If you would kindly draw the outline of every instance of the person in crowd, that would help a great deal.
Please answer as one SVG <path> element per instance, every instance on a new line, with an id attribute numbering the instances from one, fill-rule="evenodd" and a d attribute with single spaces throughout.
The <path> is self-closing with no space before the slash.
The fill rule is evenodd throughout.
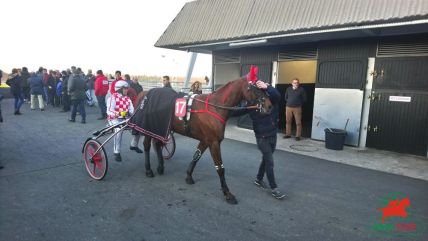
<path id="1" fill-rule="evenodd" d="M 24 101 L 29 101 L 30 99 L 30 88 L 28 84 L 28 80 L 30 76 L 29 72 L 27 67 L 23 67 L 21 73 L 22 84 L 23 92 Z"/>
<path id="2" fill-rule="evenodd" d="M 77 111 L 78 110 L 81 116 L 81 123 L 86 123 L 86 118 L 85 105 L 86 95 L 85 90 L 86 86 L 85 81 L 83 78 L 82 73 L 73 66 L 72 69 L 72 73 L 69 78 L 67 88 L 72 103 L 72 107 L 71 118 L 68 120 L 71 122 L 75 122 L 76 115 Z"/>
<path id="3" fill-rule="evenodd" d="M 130 75 L 129 74 L 125 74 L 125 78 L 124 79 L 128 84 L 130 86 L 132 82 L 131 79 Z"/>
<path id="4" fill-rule="evenodd" d="M 137 76 L 136 78 L 135 76 L 132 80 L 131 85 L 130 83 L 130 88 L 134 89 L 137 95 L 137 97 L 139 93 L 143 91 L 143 87 L 139 84 Z"/>
<path id="5" fill-rule="evenodd" d="M 107 109 L 106 104 L 106 96 L 108 92 L 109 88 L 109 83 L 107 79 L 104 75 L 102 70 L 98 70 L 96 73 L 97 75 L 96 77 L 94 86 L 95 94 L 101 113 L 101 117 L 97 120 L 102 120 L 107 118 L 107 114 L 106 109 Z"/>
<path id="6" fill-rule="evenodd" d="M 130 97 L 132 102 L 135 103 L 135 102 L 137 98 L 137 94 L 135 90 L 131 87 L 131 82 L 132 84 L 131 78 L 129 74 L 125 74 L 125 78 L 124 81 L 127 82 L 127 83 L 130 88 L 129 88 L 127 93 L 128 97 Z"/>
<path id="7" fill-rule="evenodd" d="M 30 78 L 28 79 L 28 83 L 30 87 L 30 99 L 31 97 L 30 106 L 31 110 L 35 110 L 36 100 L 38 101 L 38 104 L 41 111 L 45 111 L 44 110 L 43 91 L 44 93 L 42 75 L 31 72 L 30 74 Z"/>
<path id="8" fill-rule="evenodd" d="M 88 98 L 89 96 L 88 104 L 89 106 L 93 106 L 97 104 L 97 98 L 95 94 L 95 86 L 94 88 L 95 82 L 95 78 L 96 78 L 93 74 L 91 69 L 89 69 L 86 76 L 85 75 L 86 85 L 87 91 L 86 91 Z"/>
<path id="9" fill-rule="evenodd" d="M 130 83 L 130 87 L 128 91 L 128 95 L 133 103 L 133 104 L 135 108 L 138 103 L 136 102 L 138 94 L 143 91 L 143 90 L 142 86 L 138 83 L 138 80 L 135 76 L 131 82 L 130 77 L 129 75 L 125 75 L 125 79 L 128 79 Z M 143 151 L 138 147 L 140 138 L 140 134 L 137 130 L 132 130 L 131 134 L 133 135 L 130 146 L 130 150 L 134 150 L 138 153 L 143 153 Z"/>
<path id="10" fill-rule="evenodd" d="M 112 82 L 110 88 L 110 94 L 114 94 L 116 92 L 115 89 L 115 85 L 118 81 L 123 80 L 122 76 L 121 75 L 121 71 L 117 70 L 115 73 L 115 78 Z"/>
<path id="11" fill-rule="evenodd" d="M 193 94 L 202 94 L 202 86 L 201 82 L 197 81 L 196 81 L 191 85 L 190 90 L 190 92 Z"/>
<path id="12" fill-rule="evenodd" d="M 67 71 L 62 71 L 62 99 L 63 109 L 59 112 L 66 112 L 70 111 L 71 107 L 71 103 L 70 96 L 69 96 L 67 88 L 68 88 L 68 83 L 69 77 L 72 75 Z"/>
<path id="13" fill-rule="evenodd" d="M 3 119 L 1 109 L 1 104 L 3 97 L 4 96 L 0 94 L 0 122 L 3 122 Z M 0 68 L 0 84 L 1 86 L 1 81 L 3 76 L 3 72 Z"/>
<path id="14" fill-rule="evenodd" d="M 306 100 L 307 99 L 305 90 L 300 86 L 300 82 L 298 78 L 294 78 L 292 82 L 292 86 L 287 88 L 285 93 L 286 111 L 286 132 L 283 138 L 291 138 L 291 130 L 292 120 L 293 115 L 296 123 L 296 131 L 295 140 L 300 142 L 302 130 L 302 107 Z"/>
<path id="15" fill-rule="evenodd" d="M 134 113 L 134 108 L 131 99 L 127 95 L 128 90 L 130 86 L 123 80 L 118 80 L 115 84 L 115 91 L 110 97 L 107 101 L 107 109 L 108 121 L 110 125 L 115 125 L 119 123 L 129 116 Z M 122 160 L 120 153 L 121 142 L 122 138 L 122 132 L 115 134 L 114 141 L 114 151 L 115 161 L 121 162 Z M 119 128 L 114 128 L 114 131 L 117 132 L 121 129 Z"/>
<path id="16" fill-rule="evenodd" d="M 56 76 L 55 71 L 51 70 L 49 70 L 47 85 L 48 89 L 48 99 L 50 104 L 54 107 L 55 107 L 55 99 L 56 93 L 55 95 L 56 89 Z"/>
<path id="17" fill-rule="evenodd" d="M 15 109 L 14 115 L 21 115 L 20 109 L 24 101 L 23 96 L 22 83 L 22 79 L 20 75 L 19 74 L 19 70 L 15 68 L 14 68 L 6 83 L 6 84 L 10 86 L 10 90 L 12 95 L 13 95 L 15 100 L 14 103 L 14 111 Z"/>
<path id="18" fill-rule="evenodd" d="M 59 106 L 58 107 L 62 105 L 62 74 L 57 70 L 55 73 L 55 84 L 56 82 L 55 91 L 55 98 L 54 100 L 55 106 Z"/>
<path id="19" fill-rule="evenodd" d="M 170 81 L 170 77 L 166 75 L 162 77 L 163 85 L 163 87 L 172 88 Z"/>
<path id="20" fill-rule="evenodd" d="M 43 68 L 42 71 L 42 77 L 44 88 L 43 86 L 44 93 L 43 91 L 44 95 L 44 100 L 46 101 L 46 105 L 49 105 L 50 103 L 48 90 L 49 90 L 48 86 L 49 76 L 47 69 Z"/>
<path id="21" fill-rule="evenodd" d="M 250 110 L 249 113 L 253 123 L 253 128 L 255 135 L 258 148 L 262 154 L 262 158 L 254 184 L 266 190 L 267 187 L 263 180 L 264 175 L 266 174 L 272 194 L 275 198 L 280 199 L 285 198 L 284 194 L 280 192 L 277 186 L 274 175 L 274 164 L 273 153 L 276 148 L 278 125 L 278 105 L 280 98 L 280 93 L 270 85 L 260 80 L 255 83 L 258 88 L 266 91 L 273 106 L 271 113 L 267 115 L 261 113 L 254 109 Z"/>

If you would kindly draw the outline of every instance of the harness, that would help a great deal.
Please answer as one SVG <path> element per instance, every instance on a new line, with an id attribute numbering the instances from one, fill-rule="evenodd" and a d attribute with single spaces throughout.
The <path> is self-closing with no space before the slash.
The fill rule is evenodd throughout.
<path id="1" fill-rule="evenodd" d="M 184 124 L 185 134 L 189 136 L 190 132 L 189 121 L 192 113 L 206 113 L 212 116 L 218 120 L 223 124 L 227 121 L 215 112 L 209 110 L 207 106 L 212 106 L 215 108 L 234 111 L 239 110 L 247 110 L 254 109 L 261 110 L 264 99 L 263 97 L 259 97 L 256 102 L 252 102 L 250 106 L 240 107 L 230 107 L 217 105 L 209 102 L 212 94 L 206 96 L 205 100 L 200 100 L 195 98 L 198 94 L 186 95 L 182 97 L 187 101 L 186 108 L 186 115 L 183 117 L 179 117 L 180 120 L 183 120 Z M 204 109 L 194 110 L 192 109 L 193 101 L 197 101 L 205 104 Z"/>
<path id="2" fill-rule="evenodd" d="M 205 102 L 205 109 L 197 110 L 190 110 L 191 113 L 206 113 L 212 116 L 217 119 L 222 123 L 225 123 L 225 121 L 222 117 L 217 114 L 213 112 L 208 110 L 208 105 L 212 105 L 213 104 L 209 104 L 209 99 L 211 96 L 211 94 L 208 94 L 204 102 Z M 194 100 L 198 101 L 203 102 L 201 101 L 197 99 Z"/>

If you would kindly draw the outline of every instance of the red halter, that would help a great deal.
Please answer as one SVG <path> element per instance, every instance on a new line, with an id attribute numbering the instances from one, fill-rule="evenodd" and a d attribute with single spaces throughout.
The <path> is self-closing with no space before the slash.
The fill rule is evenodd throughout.
<path id="1" fill-rule="evenodd" d="M 205 100 L 205 109 L 199 110 L 191 110 L 191 113 L 207 113 L 212 116 L 219 120 L 223 123 L 225 123 L 225 121 L 222 117 L 215 113 L 208 110 L 208 107 L 209 99 L 211 96 L 211 94 L 207 95 L 207 96 Z"/>

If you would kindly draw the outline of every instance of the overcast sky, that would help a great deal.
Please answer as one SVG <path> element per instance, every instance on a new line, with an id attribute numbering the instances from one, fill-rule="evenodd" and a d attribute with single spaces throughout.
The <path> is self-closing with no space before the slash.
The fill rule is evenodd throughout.
<path id="1" fill-rule="evenodd" d="M 30 70 L 34 70 L 41 66 L 51 69 L 63 69 L 68 68 L 72 65 L 80 66 L 85 70 L 90 68 L 94 70 L 101 69 L 109 73 L 119 69 L 122 73 L 160 75 L 185 75 L 191 53 L 158 48 L 154 48 L 154 44 L 188 0 L 150 0 L 146 1 L 132 0 L 1 0 L 0 5 L 0 24 L 2 33 L 0 40 L 0 69 L 6 72 L 10 72 L 11 68 L 27 66 Z M 199 55 L 197 59 L 193 76 L 211 76 L 211 55 Z"/>

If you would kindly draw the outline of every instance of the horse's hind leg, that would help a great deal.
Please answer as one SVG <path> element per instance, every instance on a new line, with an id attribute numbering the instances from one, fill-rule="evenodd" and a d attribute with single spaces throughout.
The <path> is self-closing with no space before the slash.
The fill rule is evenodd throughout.
<path id="1" fill-rule="evenodd" d="M 157 140 L 154 142 L 157 155 L 158 159 L 158 164 L 157 171 L 159 175 L 163 175 L 164 171 L 164 159 L 162 153 L 162 145 L 161 141 L 157 141 Z"/>
<path id="2" fill-rule="evenodd" d="M 210 150 L 215 166 L 216 169 L 220 179 L 221 185 L 221 187 L 227 202 L 230 204 L 237 204 L 237 201 L 234 195 L 230 192 L 225 180 L 225 170 L 222 161 L 220 147 L 220 142 L 213 142 L 210 146 Z"/>
<path id="3" fill-rule="evenodd" d="M 145 136 L 144 141 L 145 160 L 145 164 L 146 174 L 147 177 L 154 177 L 153 171 L 151 170 L 150 161 L 150 154 L 151 140 L 152 138 L 148 136 Z"/>
<path id="4" fill-rule="evenodd" d="M 193 157 L 193 158 L 188 167 L 187 172 L 186 183 L 189 184 L 194 184 L 194 181 L 192 177 L 193 172 L 196 165 L 199 160 L 204 152 L 207 148 L 207 146 L 205 143 L 201 142 L 198 145 L 197 149 L 194 154 Z"/>

